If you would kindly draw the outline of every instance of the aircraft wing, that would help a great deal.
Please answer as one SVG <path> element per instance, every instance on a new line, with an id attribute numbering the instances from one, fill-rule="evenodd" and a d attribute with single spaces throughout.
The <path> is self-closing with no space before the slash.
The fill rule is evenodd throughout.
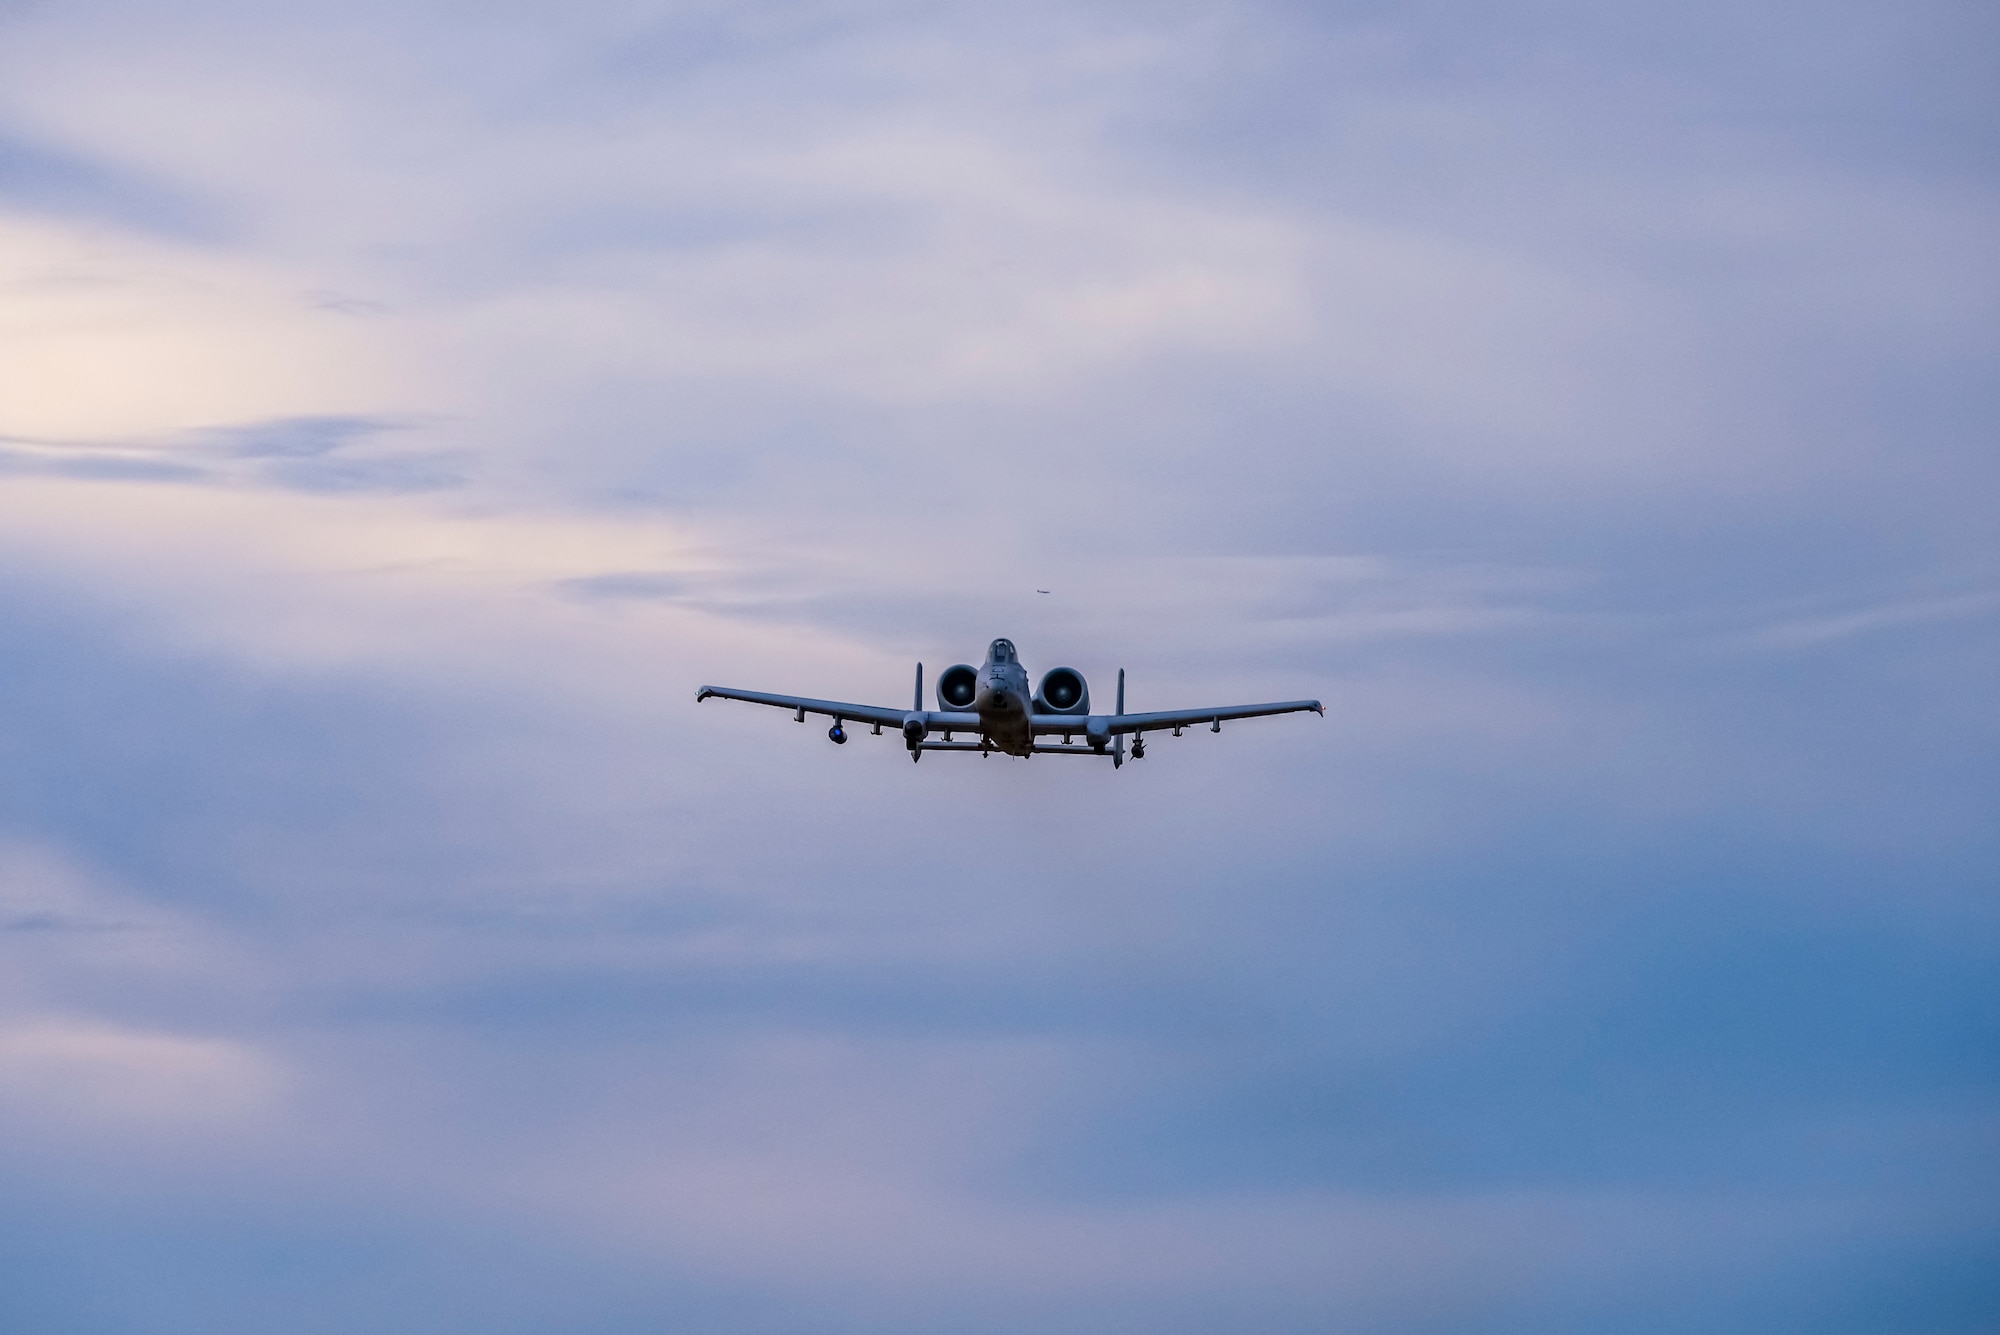
<path id="1" fill-rule="evenodd" d="M 1109 735 L 1129 734 L 1204 725 L 1217 725 L 1224 720 L 1309 711 L 1324 715 L 1321 703 L 1315 700 L 1298 701 L 1096 716 L 1106 724 Z M 1066 733 L 1084 734 L 1088 730 L 1085 716 L 1036 715 L 1033 720 L 1034 731 L 1039 734 Z"/>
<path id="2" fill-rule="evenodd" d="M 698 691 L 697 702 L 713 697 L 737 700 L 766 705 L 807 713 L 827 715 L 838 719 L 876 724 L 899 730 L 908 711 L 890 707 L 856 704 L 703 685 Z"/>

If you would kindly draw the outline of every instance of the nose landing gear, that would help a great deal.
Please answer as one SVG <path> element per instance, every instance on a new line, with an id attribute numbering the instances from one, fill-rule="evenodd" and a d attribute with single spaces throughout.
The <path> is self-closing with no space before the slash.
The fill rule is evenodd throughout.
<path id="1" fill-rule="evenodd" d="M 1131 757 L 1135 761 L 1144 757 L 1145 749 L 1142 734 L 1134 737 L 1131 752 Z"/>
<path id="2" fill-rule="evenodd" d="M 828 732 L 828 738 L 836 744 L 845 744 L 847 736 L 840 720 L 836 720 Z"/>

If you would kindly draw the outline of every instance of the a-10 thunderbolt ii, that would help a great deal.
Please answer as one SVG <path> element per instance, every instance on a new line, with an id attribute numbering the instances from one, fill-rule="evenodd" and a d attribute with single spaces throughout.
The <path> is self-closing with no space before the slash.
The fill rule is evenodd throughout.
<path id="1" fill-rule="evenodd" d="M 1311 700 L 1126 714 L 1124 710 L 1124 670 L 1119 671 L 1115 710 L 1108 714 L 1092 714 L 1086 680 L 1075 668 L 1057 667 L 1047 672 L 1033 692 L 1011 640 L 992 640 L 983 667 L 959 664 L 947 669 L 936 680 L 938 710 L 924 710 L 922 663 L 917 664 L 915 698 L 909 710 L 709 686 L 699 688 L 697 702 L 716 697 L 792 709 L 801 724 L 808 713 L 831 716 L 830 741 L 845 744 L 847 722 L 870 723 L 876 736 L 886 727 L 900 731 L 914 763 L 927 751 L 999 752 L 1010 755 L 1059 754 L 1109 756 L 1117 768 L 1125 759 L 1125 737 L 1132 738 L 1132 759 L 1144 758 L 1146 732 L 1169 730 L 1178 737 L 1184 728 L 1205 724 L 1218 733 L 1223 720 L 1308 711 L 1325 715 L 1319 700 Z M 956 733 L 978 740 L 954 740 Z M 1061 744 L 1041 740 L 1060 736 Z"/>

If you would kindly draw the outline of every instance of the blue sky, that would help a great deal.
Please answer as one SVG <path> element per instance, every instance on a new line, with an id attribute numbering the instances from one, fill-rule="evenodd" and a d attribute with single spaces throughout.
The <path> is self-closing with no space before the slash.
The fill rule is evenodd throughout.
<path id="1" fill-rule="evenodd" d="M 2000 694 L 1995 338 L 2000 332 L 2000 23 L 1980 5 L 1282 5 L 127 4 L 0 5 L 0 1319 L 46 1331 L 1981 1332 L 2000 1327 Z M 1329 711 L 1165 739 L 1126 769 L 938 756 L 913 768 L 889 738 L 836 747 L 777 712 L 692 699 L 702 681 L 889 703 L 999 633 L 1143 707 L 1315 695 Z"/>

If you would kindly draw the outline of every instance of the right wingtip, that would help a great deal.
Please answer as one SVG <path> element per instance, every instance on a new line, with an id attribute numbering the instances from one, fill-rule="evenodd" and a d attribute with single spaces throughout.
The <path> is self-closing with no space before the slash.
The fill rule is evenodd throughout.
<path id="1" fill-rule="evenodd" d="M 697 703 L 703 702 L 715 693 L 713 688 L 705 685 L 698 690 L 696 699 Z"/>

